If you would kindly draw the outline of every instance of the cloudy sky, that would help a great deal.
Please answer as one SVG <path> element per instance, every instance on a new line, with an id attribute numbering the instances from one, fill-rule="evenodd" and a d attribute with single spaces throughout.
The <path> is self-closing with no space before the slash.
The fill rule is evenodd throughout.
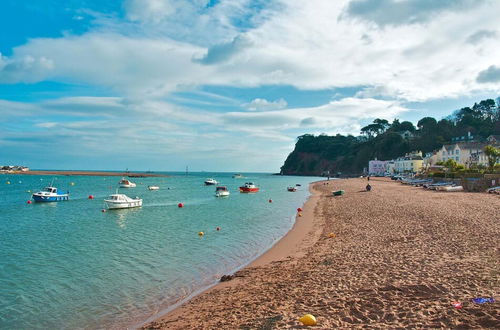
<path id="1" fill-rule="evenodd" d="M 47 169 L 183 170 L 187 164 L 192 170 L 245 172 L 252 171 L 276 172 L 293 147 L 297 136 L 307 133 L 358 134 L 360 128 L 376 118 L 411 120 L 415 122 L 423 116 L 443 117 L 456 109 L 484 99 L 500 97 L 500 0 L 311 0 L 305 1 L 251 0 L 1 0 L 0 9 L 0 164 L 18 164 Z"/>

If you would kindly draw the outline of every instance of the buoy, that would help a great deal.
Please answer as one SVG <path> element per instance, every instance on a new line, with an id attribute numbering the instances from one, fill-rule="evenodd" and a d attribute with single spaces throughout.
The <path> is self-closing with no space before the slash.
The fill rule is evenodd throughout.
<path id="1" fill-rule="evenodd" d="M 269 199 L 268 202 L 271 203 L 272 203 L 272 199 Z"/>
<path id="2" fill-rule="evenodd" d="M 32 204 L 32 202 L 33 201 L 29 200 L 28 199 L 27 204 Z"/>
<path id="3" fill-rule="evenodd" d="M 331 231 L 328 235 L 329 238 L 334 238 L 335 236 L 336 235 L 332 232 Z"/>
<path id="4" fill-rule="evenodd" d="M 73 182 L 71 182 L 70 185 L 73 186 L 76 184 Z"/>
<path id="5" fill-rule="evenodd" d="M 94 199 L 94 196 L 93 195 L 89 195 L 88 198 L 89 199 Z"/>
<path id="6" fill-rule="evenodd" d="M 25 192 L 30 193 L 31 193 L 31 190 L 28 190 Z"/>
<path id="7" fill-rule="evenodd" d="M 313 315 L 309 314 L 306 314 L 300 318 L 299 317 L 299 321 L 303 324 L 307 326 L 313 326 L 317 324 L 317 320 L 316 319 Z"/>
<path id="8" fill-rule="evenodd" d="M 220 227 L 216 227 L 216 230 L 219 231 L 220 231 Z"/>
<path id="9" fill-rule="evenodd" d="M 102 209 L 101 212 L 106 212 L 106 209 Z"/>
<path id="10" fill-rule="evenodd" d="M 6 184 L 8 184 L 8 185 L 12 183 L 9 181 L 7 181 Z"/>
<path id="11" fill-rule="evenodd" d="M 201 231 L 197 234 L 201 237 L 204 236 L 204 232 Z"/>
<path id="12" fill-rule="evenodd" d="M 299 206 L 299 208 L 297 208 L 297 212 L 302 212 L 302 210 Z"/>
<path id="13" fill-rule="evenodd" d="M 178 207 L 181 208 L 185 205 L 182 203 L 178 203 Z"/>
<path id="14" fill-rule="evenodd" d="M 301 217 L 302 217 L 302 213 L 298 213 L 298 216 Z"/>

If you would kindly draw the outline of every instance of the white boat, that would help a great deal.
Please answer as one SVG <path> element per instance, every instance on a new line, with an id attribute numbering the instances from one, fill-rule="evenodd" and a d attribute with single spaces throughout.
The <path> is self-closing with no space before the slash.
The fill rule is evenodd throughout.
<path id="1" fill-rule="evenodd" d="M 123 177 L 119 182 L 119 186 L 122 188 L 132 188 L 136 187 L 136 184 Z"/>
<path id="2" fill-rule="evenodd" d="M 206 184 L 204 185 L 215 185 L 219 183 L 214 179 L 210 178 L 208 179 L 206 179 L 204 183 Z"/>
<path id="3" fill-rule="evenodd" d="M 235 174 L 231 177 L 236 178 L 244 178 L 242 174 L 236 173 L 238 174 Z"/>
<path id="4" fill-rule="evenodd" d="M 215 196 L 218 197 L 226 197 L 230 195 L 230 193 L 226 186 L 217 186 L 216 189 Z"/>
<path id="5" fill-rule="evenodd" d="M 441 191 L 451 192 L 460 191 L 464 191 L 463 186 L 453 186 L 449 185 L 451 186 L 440 186 L 436 188 L 436 190 Z"/>
<path id="6" fill-rule="evenodd" d="M 121 209 L 128 208 L 141 207 L 142 205 L 142 199 L 138 198 L 139 197 L 133 198 L 131 198 L 123 194 L 114 194 L 110 195 L 109 199 L 105 199 L 104 201 L 108 209 Z"/>
<path id="7" fill-rule="evenodd" d="M 158 186 L 148 186 L 148 189 L 151 190 L 158 190 L 161 188 Z"/>

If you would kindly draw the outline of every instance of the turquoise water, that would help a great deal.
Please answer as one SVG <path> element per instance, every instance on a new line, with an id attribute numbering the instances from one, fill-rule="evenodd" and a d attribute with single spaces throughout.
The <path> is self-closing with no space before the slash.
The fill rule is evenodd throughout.
<path id="1" fill-rule="evenodd" d="M 170 173 L 171 177 L 157 178 L 130 178 L 138 184 L 136 188 L 119 190 L 131 197 L 139 196 L 144 199 L 142 208 L 101 212 L 104 206 L 103 199 L 116 190 L 118 177 L 0 175 L 0 329 L 29 329 L 120 328 L 139 324 L 155 313 L 163 310 L 203 288 L 213 284 L 223 275 L 243 266 L 264 252 L 291 228 L 295 219 L 296 208 L 302 205 L 309 195 L 308 186 L 316 178 L 276 176 L 264 174 L 247 174 L 244 179 L 233 179 L 229 173 L 210 174 L 204 173 L 186 175 Z M 26 204 L 31 195 L 27 190 L 36 191 L 52 182 L 61 190 L 70 190 L 70 202 Z M 204 186 L 202 181 L 211 176 L 229 188 L 231 195 L 226 198 L 214 198 L 215 186 Z M 261 187 L 260 192 L 255 194 L 240 194 L 237 188 L 246 181 L 253 181 Z M 287 192 L 286 187 L 298 183 L 302 185 L 296 193 Z M 148 191 L 147 186 L 153 184 L 161 186 L 159 191 Z M 185 203 L 184 209 L 176 207 L 179 202 Z M 200 231 L 206 234 L 202 237 L 197 236 Z M 89 200 L 88 195 L 94 195 L 95 199 Z"/>

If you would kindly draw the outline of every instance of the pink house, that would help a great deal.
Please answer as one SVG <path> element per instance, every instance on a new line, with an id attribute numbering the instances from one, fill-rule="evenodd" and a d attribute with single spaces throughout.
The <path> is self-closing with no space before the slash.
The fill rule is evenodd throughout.
<path id="1" fill-rule="evenodd" d="M 386 171 L 386 166 L 388 161 L 381 161 L 376 159 L 374 160 L 370 160 L 369 163 L 368 174 L 371 175 L 384 175 Z"/>

